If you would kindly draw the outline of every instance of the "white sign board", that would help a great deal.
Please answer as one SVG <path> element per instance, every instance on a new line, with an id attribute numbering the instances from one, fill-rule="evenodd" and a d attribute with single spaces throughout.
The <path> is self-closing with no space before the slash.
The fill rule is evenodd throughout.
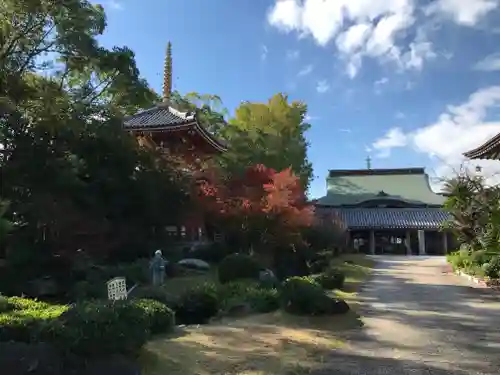
<path id="1" fill-rule="evenodd" d="M 108 298 L 110 300 L 123 300 L 127 299 L 127 294 L 126 281 L 124 277 L 117 277 L 112 279 L 107 282 Z"/>

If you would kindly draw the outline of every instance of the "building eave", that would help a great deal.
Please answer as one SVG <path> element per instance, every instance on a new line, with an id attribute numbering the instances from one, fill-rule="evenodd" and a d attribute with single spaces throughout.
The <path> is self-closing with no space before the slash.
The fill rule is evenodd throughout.
<path id="1" fill-rule="evenodd" d="M 491 159 L 500 160 L 500 133 L 495 136 L 487 141 L 483 144 L 478 147 L 463 154 L 466 157 L 470 159 Z"/>

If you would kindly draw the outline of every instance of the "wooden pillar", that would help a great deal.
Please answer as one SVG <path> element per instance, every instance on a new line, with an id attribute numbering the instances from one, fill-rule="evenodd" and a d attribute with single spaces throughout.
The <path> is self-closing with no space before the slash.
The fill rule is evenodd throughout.
<path id="1" fill-rule="evenodd" d="M 411 242 L 411 231 L 407 230 L 406 233 L 405 240 L 406 254 L 408 255 L 412 255 Z"/>
<path id="2" fill-rule="evenodd" d="M 426 253 L 425 235 L 425 231 L 423 230 L 418 230 L 418 235 L 419 251 L 419 255 L 425 255 Z"/>
<path id="3" fill-rule="evenodd" d="M 375 254 L 375 239 L 374 230 L 370 230 L 369 235 L 369 250 L 370 254 Z"/>
<path id="4" fill-rule="evenodd" d="M 443 246 L 444 254 L 445 256 L 448 252 L 448 233 L 445 231 L 442 232 L 443 240 Z"/>

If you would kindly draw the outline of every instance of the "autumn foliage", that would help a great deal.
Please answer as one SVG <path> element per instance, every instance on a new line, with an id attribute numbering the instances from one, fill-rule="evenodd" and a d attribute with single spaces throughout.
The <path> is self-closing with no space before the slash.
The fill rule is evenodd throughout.
<path id="1" fill-rule="evenodd" d="M 300 229 L 312 225 L 314 218 L 314 209 L 307 201 L 299 180 L 289 168 L 279 172 L 261 165 L 256 165 L 246 169 L 242 175 L 210 182 L 206 181 L 200 185 L 200 201 L 206 211 L 213 220 L 217 220 L 222 227 L 231 234 L 238 234 L 242 242 L 249 247 L 255 245 L 287 245 L 300 240 Z"/>

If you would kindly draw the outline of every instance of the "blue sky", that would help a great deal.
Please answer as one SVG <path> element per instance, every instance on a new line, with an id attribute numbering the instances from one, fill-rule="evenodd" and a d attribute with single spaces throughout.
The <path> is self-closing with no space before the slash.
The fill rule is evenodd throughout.
<path id="1" fill-rule="evenodd" d="M 371 155 L 373 168 L 410 167 L 425 166 L 430 176 L 448 176 L 462 165 L 461 153 L 480 144 L 500 131 L 500 0 L 232 0 L 102 0 L 108 19 L 108 27 L 101 41 L 106 45 L 126 45 L 134 51 L 139 69 L 153 88 L 160 92 L 165 46 L 169 40 L 173 45 L 174 89 L 184 93 L 192 91 L 219 95 L 230 112 L 242 101 L 265 101 L 277 92 L 287 92 L 291 98 L 307 102 L 311 129 L 307 135 L 310 144 L 309 157 L 313 163 L 315 176 L 310 192 L 312 198 L 325 194 L 325 177 L 329 169 L 365 168 L 367 155 Z M 489 176 L 500 171 L 500 166 L 492 162 L 482 162 L 483 172 Z"/>

